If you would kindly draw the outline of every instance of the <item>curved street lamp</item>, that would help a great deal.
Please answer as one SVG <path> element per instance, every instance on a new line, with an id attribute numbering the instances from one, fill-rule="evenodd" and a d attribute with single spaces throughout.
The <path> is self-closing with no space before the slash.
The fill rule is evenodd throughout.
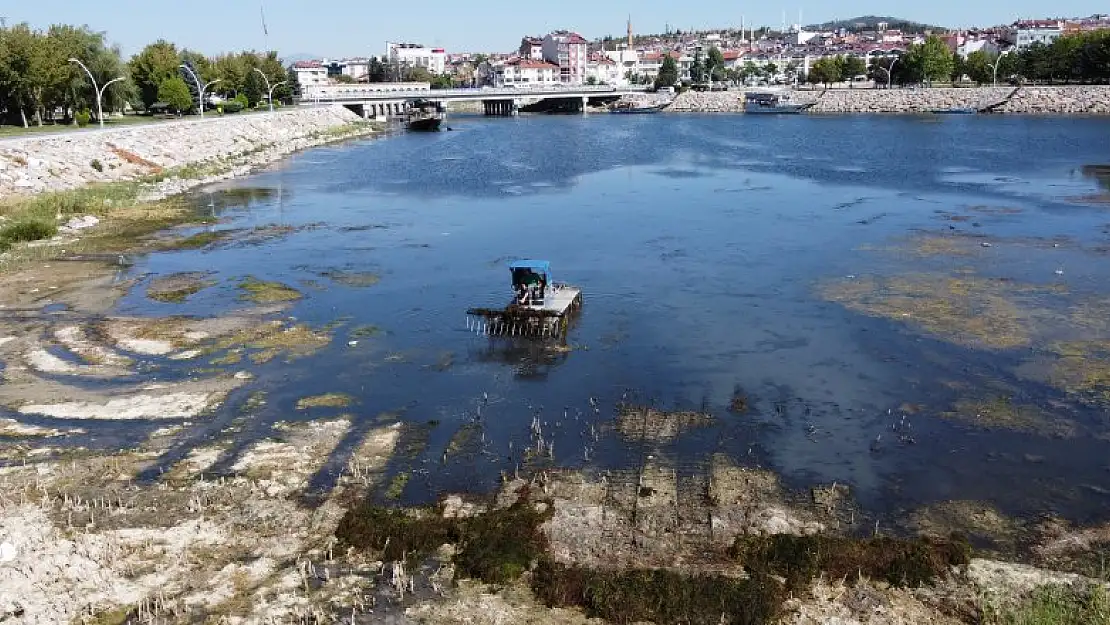
<path id="1" fill-rule="evenodd" d="M 223 80 L 221 79 L 216 79 L 202 85 L 197 74 L 186 64 L 182 64 L 178 67 L 185 69 L 193 79 L 198 89 L 198 99 L 200 116 L 203 120 L 204 114 L 204 92 L 211 86 Z"/>
<path id="2" fill-rule="evenodd" d="M 888 68 L 881 67 L 881 65 L 877 68 L 882 70 L 886 73 L 887 77 L 887 87 L 888 91 L 891 87 L 892 79 L 892 69 L 899 59 L 899 57 L 895 57 Z"/>
<path id="3" fill-rule="evenodd" d="M 252 69 L 262 76 L 267 86 L 268 93 L 269 111 L 274 112 L 272 97 L 273 90 L 282 85 L 287 83 L 287 81 L 281 81 L 272 85 L 270 83 L 266 74 L 256 67 Z"/>
<path id="4" fill-rule="evenodd" d="M 96 81 L 91 72 L 79 59 L 71 58 L 67 62 L 75 63 L 81 67 L 86 73 L 92 83 L 97 102 L 98 116 L 99 127 L 104 128 L 104 120 L 102 106 L 102 97 L 107 87 L 116 82 L 124 80 L 124 77 L 118 77 L 109 81 L 98 88 Z"/>
<path id="5" fill-rule="evenodd" d="M 1012 52 L 1012 48 L 1011 50 L 1001 51 L 994 63 L 988 63 L 988 66 L 992 68 L 992 86 L 997 86 L 997 77 L 998 67 L 1003 57 Z"/>

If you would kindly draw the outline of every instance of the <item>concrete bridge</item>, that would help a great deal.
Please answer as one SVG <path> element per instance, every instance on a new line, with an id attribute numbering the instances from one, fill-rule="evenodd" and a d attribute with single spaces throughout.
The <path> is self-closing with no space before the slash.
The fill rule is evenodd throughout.
<path id="1" fill-rule="evenodd" d="M 628 94 L 641 93 L 647 88 L 640 86 L 621 87 L 605 86 L 538 86 L 507 88 L 476 88 L 398 91 L 386 91 L 379 88 L 361 87 L 357 85 L 346 85 L 341 88 L 304 95 L 297 103 L 302 106 L 331 105 L 340 104 L 367 118 L 385 117 L 403 114 L 407 103 L 421 99 L 439 103 L 458 102 L 481 102 L 486 115 L 508 116 L 516 114 L 522 106 L 549 99 L 563 100 L 582 111 L 592 100 L 615 99 Z"/>

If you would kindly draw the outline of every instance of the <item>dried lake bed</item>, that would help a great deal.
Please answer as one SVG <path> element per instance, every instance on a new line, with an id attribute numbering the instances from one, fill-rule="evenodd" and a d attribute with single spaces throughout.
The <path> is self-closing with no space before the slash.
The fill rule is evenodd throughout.
<path id="1" fill-rule="evenodd" d="M 820 119 L 759 121 L 695 117 L 657 119 L 562 118 L 460 121 L 456 132 L 314 149 L 248 178 L 197 191 L 188 200 L 211 223 L 164 232 L 124 261 L 50 260 L 6 273 L 0 283 L 2 527 L 0 615 L 36 622 L 174 622 L 209 618 L 235 622 L 467 622 L 479 610 L 503 621 L 577 622 L 614 615 L 608 603 L 584 601 L 570 586 L 649 589 L 663 578 L 597 578 L 593 570 L 665 571 L 739 581 L 726 599 L 691 596 L 692 622 L 719 622 L 707 606 L 724 604 L 786 622 L 959 622 L 1030 599 L 1045 582 L 1077 587 L 1092 606 L 1107 534 L 1110 367 L 1110 217 L 1104 211 L 1110 182 L 1100 120 Z M 587 301 L 564 346 L 489 341 L 466 332 L 463 310 L 505 300 L 508 258 L 549 257 L 558 278 L 584 286 Z M 813 579 L 786 570 L 779 543 L 746 544 L 741 537 L 851 537 L 868 582 L 834 576 L 844 563 L 815 561 Z M 874 562 L 870 540 L 883 539 L 959 573 L 896 589 L 905 562 Z M 530 527 L 537 552 L 500 554 L 489 527 Z M 357 522 L 361 517 L 396 530 L 389 544 Z M 940 550 L 954 531 L 968 540 L 971 552 Z M 915 155 L 888 153 L 883 139 L 913 142 Z M 487 542 L 500 559 L 492 569 L 473 551 Z M 644 609 L 639 618 L 670 622 L 675 614 Z M 1033 141 L 1047 147 L 1035 159 L 1019 149 Z M 425 534 L 455 546 L 423 550 Z"/>

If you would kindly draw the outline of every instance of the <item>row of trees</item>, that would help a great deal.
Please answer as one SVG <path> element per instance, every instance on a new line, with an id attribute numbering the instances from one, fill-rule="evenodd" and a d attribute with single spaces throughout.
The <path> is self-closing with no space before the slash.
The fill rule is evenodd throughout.
<path id="1" fill-rule="evenodd" d="M 272 84 L 289 81 L 273 91 L 275 99 L 287 99 L 293 95 L 292 83 L 275 53 L 244 52 L 211 58 L 161 40 L 147 46 L 128 61 L 124 60 L 120 48 L 107 44 L 104 34 L 83 26 L 55 25 L 44 31 L 32 29 L 28 24 L 18 24 L 8 28 L 0 28 L 0 122 L 41 125 L 50 121 L 79 119 L 78 111 L 96 112 L 96 94 L 87 74 L 72 58 L 84 64 L 100 86 L 122 77 L 104 90 L 103 105 L 105 112 L 124 110 L 127 106 L 148 109 L 157 102 L 165 102 L 174 110 L 185 112 L 195 107 L 199 101 L 196 87 L 190 75 L 180 68 L 183 63 L 191 66 L 203 82 L 219 79 L 211 91 L 231 99 L 235 97 L 249 107 L 267 100 L 266 80 L 253 69 L 258 68 Z"/>

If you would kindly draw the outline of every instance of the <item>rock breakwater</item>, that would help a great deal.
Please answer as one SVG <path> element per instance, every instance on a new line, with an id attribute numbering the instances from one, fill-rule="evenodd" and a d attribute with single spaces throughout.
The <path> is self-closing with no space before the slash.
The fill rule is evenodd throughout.
<path id="1" fill-rule="evenodd" d="M 1012 87 L 892 89 L 839 89 L 824 91 L 796 91 L 793 98 L 799 102 L 815 104 L 810 112 L 832 114 L 914 114 L 947 109 L 980 108 L 995 105 L 997 113 L 1048 115 L 1110 115 L 1110 86 L 1039 86 L 1016 89 Z M 669 112 L 743 112 L 743 92 L 735 90 L 727 92 L 686 92 L 677 97 Z"/>
<path id="2" fill-rule="evenodd" d="M 347 136 L 371 133 L 373 126 L 357 124 L 362 118 L 343 107 L 328 107 L 196 120 L 158 123 L 118 129 L 63 133 L 14 139 L 0 142 L 0 196 L 67 190 L 93 183 L 133 180 L 165 173 L 170 175 L 159 184 L 161 194 L 180 192 L 193 185 L 173 172 L 186 168 L 196 169 L 194 178 L 200 183 L 243 173 L 253 168 L 276 160 L 292 152 Z"/>

